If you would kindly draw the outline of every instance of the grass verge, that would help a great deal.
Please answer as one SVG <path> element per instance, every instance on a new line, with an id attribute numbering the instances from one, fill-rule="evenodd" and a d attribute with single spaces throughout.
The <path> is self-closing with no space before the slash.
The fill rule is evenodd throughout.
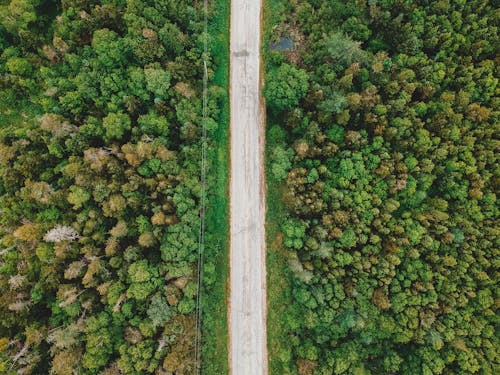
<path id="1" fill-rule="evenodd" d="M 227 288 L 229 252 L 229 195 L 228 191 L 229 157 L 229 37 L 230 3 L 224 0 L 215 0 L 212 6 L 214 14 L 209 25 L 209 33 L 212 39 L 211 48 L 211 53 L 214 58 L 217 68 L 210 84 L 222 87 L 225 94 L 221 99 L 218 126 L 208 152 L 208 161 L 209 169 L 207 174 L 210 181 L 206 219 L 205 270 L 202 325 L 203 332 L 202 337 L 203 342 L 202 355 L 202 373 L 208 375 L 220 375 L 228 373 L 227 341 L 227 304 L 228 292 Z"/>
<path id="2" fill-rule="evenodd" d="M 282 185 L 272 176 L 269 155 L 274 145 L 269 133 L 270 125 L 274 118 L 268 112 L 266 128 L 266 143 L 265 160 L 267 187 L 266 235 L 267 249 L 267 337 L 269 374 L 288 374 L 295 373 L 291 358 L 287 319 L 287 308 L 292 304 L 291 287 L 291 277 L 286 258 L 285 249 L 282 243 L 282 235 L 280 225 L 284 220 L 287 214 L 282 202 Z M 264 59 L 265 74 L 271 66 L 269 50 L 269 42 L 271 38 L 273 29 L 279 24 L 280 20 L 281 9 L 284 4 L 283 0 L 263 0 L 263 22 L 262 55 Z"/>

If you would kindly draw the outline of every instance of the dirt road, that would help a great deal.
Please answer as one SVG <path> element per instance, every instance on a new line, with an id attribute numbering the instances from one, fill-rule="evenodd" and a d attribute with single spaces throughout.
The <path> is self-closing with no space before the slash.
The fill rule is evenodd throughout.
<path id="1" fill-rule="evenodd" d="M 231 0 L 231 65 L 230 69 L 231 135 L 230 231 L 230 269 L 229 340 L 230 372 L 235 375 L 248 375 L 267 374 L 266 321 L 266 303 L 265 234 L 264 230 L 265 218 L 265 197 L 263 165 L 263 143 L 264 127 L 260 101 L 259 77 L 260 73 L 260 17 L 261 7 L 260 0 Z"/>

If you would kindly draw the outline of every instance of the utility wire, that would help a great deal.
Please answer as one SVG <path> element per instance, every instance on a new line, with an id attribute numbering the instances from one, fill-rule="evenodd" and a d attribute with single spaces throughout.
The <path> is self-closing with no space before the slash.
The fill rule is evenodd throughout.
<path id="1" fill-rule="evenodd" d="M 198 278 L 197 287 L 196 311 L 195 356 L 195 366 L 197 374 L 201 374 L 201 349 L 202 331 L 201 327 L 202 315 L 202 305 L 203 270 L 205 239 L 205 219 L 206 197 L 206 152 L 207 144 L 206 140 L 207 136 L 206 132 L 207 116 L 208 77 L 207 63 L 208 53 L 208 0 L 204 0 L 204 19 L 203 64 L 203 106 L 202 113 L 201 162 L 200 181 L 201 185 L 200 198 L 200 221 L 199 232 L 198 255 L 198 265 L 197 274 Z"/>

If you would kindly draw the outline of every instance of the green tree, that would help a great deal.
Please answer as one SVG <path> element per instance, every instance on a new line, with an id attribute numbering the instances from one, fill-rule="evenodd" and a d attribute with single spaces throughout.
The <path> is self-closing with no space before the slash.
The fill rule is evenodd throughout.
<path id="1" fill-rule="evenodd" d="M 86 347 L 82 362 L 84 367 L 94 373 L 105 366 L 113 351 L 113 341 L 111 319 L 109 315 L 105 313 L 99 313 L 99 314 L 86 320 L 85 337 Z"/>
<path id="2" fill-rule="evenodd" d="M 291 167 L 291 163 L 290 161 L 292 154 L 292 150 L 289 149 L 287 150 L 280 146 L 278 146 L 273 149 L 271 157 L 272 163 L 272 169 L 273 175 L 277 181 L 281 181 L 285 179 Z"/>
<path id="3" fill-rule="evenodd" d="M 168 305 L 165 297 L 160 294 L 156 294 L 151 300 L 150 305 L 147 312 L 148 316 L 152 321 L 153 327 L 157 328 L 162 326 L 171 319 L 172 313 L 170 306 Z"/>
<path id="4" fill-rule="evenodd" d="M 12 34 L 18 36 L 21 30 L 27 30 L 30 23 L 36 21 L 37 17 L 35 9 L 39 4 L 39 0 L 12 0 L 7 2 L 9 4 L 0 6 L 0 21 L 7 31 Z"/>
<path id="5" fill-rule="evenodd" d="M 91 194 L 84 189 L 80 187 L 75 186 L 71 186 L 70 189 L 70 193 L 69 193 L 67 198 L 68 202 L 72 204 L 73 205 L 73 209 L 76 210 L 80 209 L 83 205 L 85 203 L 90 199 L 91 195 Z"/>
<path id="6" fill-rule="evenodd" d="M 105 130 L 105 137 L 106 141 L 119 140 L 123 139 L 125 133 L 131 129 L 131 120 L 126 114 L 122 113 L 109 113 L 103 120 L 103 126 Z"/>
<path id="7" fill-rule="evenodd" d="M 168 95 L 168 90 L 170 86 L 170 81 L 171 77 L 170 73 L 162 69 L 154 68 L 148 68 L 144 70 L 147 89 L 153 94 L 155 98 L 162 99 L 166 99 Z"/>
<path id="8" fill-rule="evenodd" d="M 346 67 L 356 62 L 362 63 L 366 63 L 369 59 L 369 55 L 361 48 L 361 43 L 353 40 L 347 36 L 342 33 L 336 32 L 329 38 L 327 42 L 327 46 L 328 52 L 334 61 Z"/>
<path id="9" fill-rule="evenodd" d="M 299 104 L 299 102 L 305 95 L 308 89 L 308 76 L 306 71 L 299 69 L 287 64 L 282 64 L 280 67 L 269 72 L 266 77 L 266 83 L 263 92 L 269 106 L 277 112 L 290 109 Z"/>
<path id="10" fill-rule="evenodd" d="M 141 260 L 131 264 L 128 269 L 128 273 L 130 280 L 130 285 L 126 293 L 129 298 L 134 298 L 140 301 L 146 300 L 150 294 L 156 291 L 162 286 L 163 282 L 158 273 L 158 269 L 150 264 L 145 260 Z"/>
<path id="11" fill-rule="evenodd" d="M 168 124 L 167 119 L 163 116 L 158 115 L 156 112 L 150 111 L 148 114 L 140 116 L 138 119 L 139 128 L 143 133 L 154 136 L 154 135 L 168 137 Z"/>

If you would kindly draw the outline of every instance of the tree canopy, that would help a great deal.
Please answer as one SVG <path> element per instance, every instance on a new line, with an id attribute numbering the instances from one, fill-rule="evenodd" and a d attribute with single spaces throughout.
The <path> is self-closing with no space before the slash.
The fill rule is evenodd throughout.
<path id="1" fill-rule="evenodd" d="M 202 39 L 204 24 L 203 2 L 156 0 L 102 1 L 6 0 L 0 6 L 0 374 L 115 374 L 190 373 L 194 371 L 195 318 L 193 314 L 197 290 L 197 247 L 199 216 L 203 57 Z M 209 131 L 216 129 L 221 97 L 220 89 L 211 83 L 210 88 L 216 95 L 210 95 L 208 106 Z M 208 53 L 208 72 L 211 78 L 216 67 Z"/>
<path id="2" fill-rule="evenodd" d="M 269 185 L 278 184 L 279 197 L 285 213 L 278 213 L 280 232 L 271 242 L 271 249 L 281 243 L 283 256 L 291 275 L 291 290 L 282 292 L 287 299 L 278 304 L 282 340 L 280 353 L 273 359 L 275 373 L 330 374 L 492 374 L 498 373 L 498 292 L 498 206 L 496 199 L 498 184 L 498 89 L 498 33 L 492 1 L 319 1 L 305 2 L 275 2 L 266 37 L 276 39 L 287 37 L 294 39 L 294 50 L 266 53 L 266 95 L 270 127 L 268 131 Z M 273 275 L 270 287 L 279 289 L 283 278 Z"/>

